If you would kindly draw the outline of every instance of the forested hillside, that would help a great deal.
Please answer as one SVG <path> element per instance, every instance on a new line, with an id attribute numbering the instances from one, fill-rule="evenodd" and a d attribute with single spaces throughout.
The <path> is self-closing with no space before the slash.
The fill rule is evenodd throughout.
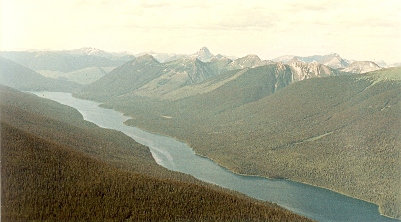
<path id="1" fill-rule="evenodd" d="M 401 96 L 401 68 L 392 68 L 365 74 L 311 79 L 294 83 L 271 94 L 271 87 L 250 93 L 258 87 L 248 89 L 244 81 L 236 88 L 235 80 L 207 93 L 172 102 L 158 102 L 136 97 L 125 97 L 108 101 L 105 105 L 125 112 L 134 118 L 127 123 L 152 131 L 174 136 L 188 143 L 198 152 L 237 172 L 272 177 L 283 177 L 332 189 L 359 198 L 377 203 L 384 214 L 395 217 L 400 217 L 401 196 L 400 159 L 401 145 L 399 133 L 401 129 L 401 109 L 400 104 Z M 251 85 L 263 85 L 265 81 L 255 79 Z M 249 79 L 259 76 L 255 74 Z"/>
<path id="2" fill-rule="evenodd" d="M 308 220 L 271 204 L 254 200 L 226 190 L 202 183 L 189 176 L 169 171 L 157 165 L 152 158 L 148 148 L 137 143 L 123 134 L 116 131 L 103 129 L 83 120 L 79 112 L 66 106 L 2 86 L 0 90 L 1 126 L 2 198 L 1 221 L 48 220 L 52 221 L 69 220 L 114 220 L 118 221 L 125 220 L 135 221 L 152 220 L 229 221 L 297 221 Z"/>

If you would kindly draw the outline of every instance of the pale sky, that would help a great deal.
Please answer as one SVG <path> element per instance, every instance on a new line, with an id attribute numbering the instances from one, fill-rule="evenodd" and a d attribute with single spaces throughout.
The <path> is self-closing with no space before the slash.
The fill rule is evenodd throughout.
<path id="1" fill-rule="evenodd" d="M 262 0 L 180 0 L 162 1 L 158 0 L 0 0 L 1 15 L 0 20 L 0 50 L 51 49 L 72 49 L 84 47 L 93 47 L 109 51 L 125 51 L 136 53 L 147 51 L 183 53 L 189 54 L 206 45 L 212 53 L 239 56 L 254 54 L 266 59 L 288 54 L 304 56 L 318 54 L 339 53 L 343 58 L 362 60 L 384 60 L 388 63 L 401 62 L 401 0 L 279 0 L 274 1 Z"/>

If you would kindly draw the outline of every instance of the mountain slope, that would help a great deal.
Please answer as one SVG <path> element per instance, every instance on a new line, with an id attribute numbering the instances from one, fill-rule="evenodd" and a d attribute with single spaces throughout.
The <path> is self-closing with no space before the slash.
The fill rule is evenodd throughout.
<path id="1" fill-rule="evenodd" d="M 60 91 L 72 91 L 82 87 L 78 84 L 73 82 L 62 80 L 57 80 L 45 77 L 41 75 L 30 69 L 6 59 L 0 57 L 0 84 L 1 84 L 22 90 L 37 90 Z"/>
<path id="2" fill-rule="evenodd" d="M 316 62 L 313 62 L 309 63 L 301 61 L 297 59 L 293 59 L 287 63 L 291 68 L 292 74 L 293 72 L 293 77 L 294 81 L 299 81 L 312 78 L 332 76 L 344 74 L 344 73 L 321 64 Z"/>
<path id="3" fill-rule="evenodd" d="M 254 68 L 272 65 L 284 69 L 290 68 L 285 80 L 287 85 L 292 82 L 310 78 L 338 75 L 346 74 L 315 62 L 313 63 L 307 63 L 296 60 L 289 61 L 289 65 L 284 65 L 280 63 L 276 64 L 270 61 L 263 61 L 258 57 L 254 55 L 249 55 L 233 61 L 223 56 L 217 56 L 212 58 L 210 62 L 203 62 L 196 58 L 186 57 L 173 61 L 165 63 L 159 63 L 155 60 L 153 60 L 156 65 L 157 62 L 158 69 L 154 69 L 146 66 L 137 67 L 138 64 L 124 65 L 114 70 L 108 75 L 84 88 L 82 91 L 76 94 L 79 97 L 95 99 L 105 101 L 116 96 L 135 96 L 146 97 L 160 100 L 161 99 L 176 100 L 209 92 L 229 83 L 246 72 L 250 68 Z M 273 70 L 269 70 L 261 71 L 262 72 L 274 72 Z M 270 84 L 272 80 L 268 80 L 267 84 Z M 149 70 L 151 74 L 147 73 Z"/>
<path id="4" fill-rule="evenodd" d="M 116 68 L 106 75 L 98 80 L 84 87 L 78 94 L 85 98 L 97 99 L 102 98 L 106 98 L 120 95 L 131 92 L 158 77 L 162 74 L 163 68 L 162 64 L 149 55 L 143 55 L 121 66 Z"/>
<path id="5" fill-rule="evenodd" d="M 135 221 L 149 220 L 234 221 L 258 221 L 307 220 L 273 205 L 248 198 L 211 186 L 205 186 L 200 182 L 186 175 L 169 171 L 159 166 L 154 162 L 148 149 L 121 133 L 100 128 L 83 120 L 82 116 L 75 110 L 66 106 L 28 94 L 18 92 L 8 88 L 0 87 L 1 126 L 2 198 L 2 221 L 48 220 L 128 220 Z"/>
<path id="6" fill-rule="evenodd" d="M 127 123 L 153 131 L 173 136 L 187 142 L 200 154 L 211 158 L 226 167 L 240 173 L 261 175 L 271 177 L 283 177 L 324 187 L 378 204 L 382 213 L 389 216 L 401 218 L 401 170 L 400 166 L 401 138 L 399 134 L 401 128 L 401 68 L 392 68 L 361 75 L 351 75 L 309 79 L 292 84 L 270 95 L 262 96 L 257 100 L 248 100 L 255 97 L 241 93 L 242 85 L 238 89 L 240 93 L 236 94 L 236 87 L 232 86 L 226 90 L 215 90 L 201 97 L 187 98 L 184 105 L 170 104 L 163 104 L 163 109 L 153 105 L 163 115 L 172 116 L 170 119 L 157 118 L 157 111 L 148 114 L 116 103 L 114 107 L 136 117 Z M 235 98 L 239 101 L 244 98 L 248 98 L 247 102 L 237 106 L 229 98 Z M 255 78 L 257 83 L 264 81 Z"/>
<path id="7" fill-rule="evenodd" d="M 100 67 L 119 66 L 135 57 L 127 54 L 108 53 L 100 50 L 89 48 L 84 48 L 82 49 L 58 51 L 10 51 L 0 52 L 0 56 L 1 56 L 36 71 L 39 70 L 47 70 L 65 72 L 70 72 L 89 67 Z"/>
<path id="8" fill-rule="evenodd" d="M 133 94 L 147 97 L 160 98 L 169 93 L 186 86 L 201 83 L 216 76 L 220 75 L 222 70 L 231 60 L 224 58 L 213 58 L 211 62 L 203 62 L 196 58 L 186 57 L 173 61 L 165 63 L 160 63 L 149 55 L 144 55 L 131 62 L 125 64 L 117 68 L 102 78 L 83 88 L 77 95 L 85 98 L 102 99 L 109 98 L 115 96 L 121 96 L 125 94 Z"/>
<path id="9" fill-rule="evenodd" d="M 181 88 L 192 85 L 201 83 L 207 80 L 219 75 L 221 71 L 221 66 L 225 66 L 225 60 L 219 60 L 215 59 L 211 62 L 207 62 L 205 63 L 195 58 L 184 58 L 177 60 L 163 64 L 165 68 L 162 73 L 159 77 L 154 79 L 133 92 L 137 95 L 148 97 L 165 98 L 169 97 L 168 95 Z"/>

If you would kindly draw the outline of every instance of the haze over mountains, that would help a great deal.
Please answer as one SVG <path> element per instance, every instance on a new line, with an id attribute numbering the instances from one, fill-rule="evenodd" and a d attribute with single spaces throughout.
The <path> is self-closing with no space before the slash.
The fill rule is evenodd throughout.
<path id="1" fill-rule="evenodd" d="M 307 56 L 285 56 L 270 60 L 264 60 L 252 54 L 239 58 L 234 58 L 212 53 L 205 47 L 190 55 L 162 54 L 153 53 L 137 56 L 109 53 L 92 49 L 49 52 L 0 52 L 6 59 L 1 59 L 0 83 L 22 90 L 72 91 L 74 96 L 103 102 L 103 106 L 119 110 L 133 118 L 125 123 L 155 132 L 172 136 L 188 143 L 197 152 L 236 172 L 272 177 L 286 178 L 324 187 L 378 204 L 383 214 L 401 219 L 400 167 L 399 167 L 401 147 L 400 136 L 401 67 L 383 68 L 371 61 L 350 61 L 336 54 Z M 38 71 L 49 77 L 41 76 Z"/>
<path id="2" fill-rule="evenodd" d="M 0 52 L 0 56 L 27 67 L 47 77 L 68 80 L 81 84 L 89 84 L 100 78 L 115 68 L 129 61 L 131 61 L 136 57 L 140 57 L 144 55 L 150 55 L 160 63 L 167 63 L 172 61 L 197 59 L 204 63 L 213 63 L 217 65 L 219 69 L 223 68 L 229 70 L 249 68 L 280 62 L 289 65 L 293 64 L 297 70 L 313 69 L 314 63 L 318 63 L 339 71 L 355 73 L 364 73 L 382 68 L 372 61 L 353 61 L 345 59 L 336 53 L 325 55 L 317 55 L 305 57 L 295 56 L 284 56 L 268 60 L 262 60 L 256 55 L 249 55 L 239 58 L 211 53 L 208 48 L 204 47 L 190 55 L 149 52 L 150 53 L 140 53 L 135 56 L 127 52 L 119 53 L 112 53 L 93 48 L 84 48 L 72 50 L 50 51 L 8 51 Z M 320 76 L 319 71 L 312 73 L 305 71 L 308 73 L 299 73 L 300 79 L 313 76 Z M 323 75 L 329 73 L 328 69 L 320 66 L 320 70 L 325 69 Z M 382 67 L 392 67 L 381 61 Z M 304 62 L 303 68 L 300 68 L 300 62 Z"/>
<path id="3" fill-rule="evenodd" d="M 32 70 L 14 62 L 10 60 L 0 57 L 0 84 L 1 84 L 22 90 L 39 90 L 62 91 L 71 91 L 76 90 L 81 87 L 79 84 L 70 81 L 47 78 Z"/>
<path id="4" fill-rule="evenodd" d="M 112 69 L 123 64 L 133 58 L 134 56 L 124 53 L 111 53 L 92 48 L 81 48 L 83 49 L 56 51 L 18 51 L 0 52 L 0 56 L 33 70 L 43 75 L 44 76 L 59 79 L 69 80 L 81 84 L 86 84 L 96 80 Z"/>
<path id="5" fill-rule="evenodd" d="M 157 67 L 161 72 L 148 81 L 133 81 L 129 84 L 116 78 L 103 78 L 85 87 L 74 95 L 80 97 L 104 102 L 104 106 L 119 110 L 132 117 L 127 123 L 132 125 L 177 138 L 188 143 L 200 154 L 211 158 L 226 167 L 240 173 L 261 175 L 271 177 L 283 177 L 325 187 L 378 204 L 383 214 L 399 218 L 401 202 L 399 170 L 400 137 L 398 133 L 401 129 L 398 119 L 400 117 L 401 73 L 400 68 L 383 69 L 363 74 L 346 73 L 315 62 L 309 63 L 294 60 L 287 64 L 277 63 L 228 71 L 224 65 L 213 72 L 207 68 L 216 67 L 212 61 L 205 63 L 197 59 L 184 59 L 178 64 L 172 63 L 159 63 L 150 56 L 145 56 L 152 63 L 142 62 L 130 66 L 131 72 L 139 67 Z M 119 85 L 126 84 L 127 88 L 112 87 L 112 83 Z"/>
<path id="6" fill-rule="evenodd" d="M 258 76 L 270 76 L 265 84 L 261 88 L 271 85 L 269 92 L 273 92 L 279 88 L 284 87 L 293 82 L 311 78 L 328 76 L 345 75 L 349 73 L 338 70 L 317 62 L 316 61 L 308 62 L 301 61 L 294 58 L 285 62 L 275 62 L 268 60 L 262 60 L 256 55 L 249 55 L 239 58 L 233 60 L 221 55 L 213 55 L 205 46 L 196 53 L 186 56 L 182 56 L 172 61 L 161 63 L 152 56 L 147 54 L 138 57 L 111 71 L 110 74 L 84 87 L 81 91 L 80 95 L 89 98 L 100 98 L 104 90 L 99 91 L 99 89 L 110 89 L 113 93 L 109 92 L 108 96 L 129 94 L 147 97 L 174 100 L 214 90 L 250 72 L 256 72 Z M 256 69 L 256 67 L 268 66 L 268 69 Z M 126 78 L 132 78 L 131 81 Z"/>

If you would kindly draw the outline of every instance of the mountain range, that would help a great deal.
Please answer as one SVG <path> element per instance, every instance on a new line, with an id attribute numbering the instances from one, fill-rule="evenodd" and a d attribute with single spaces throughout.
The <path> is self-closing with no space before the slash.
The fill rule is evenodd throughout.
<path id="1" fill-rule="evenodd" d="M 304 57 L 291 55 L 279 57 L 271 60 L 262 60 L 256 55 L 249 55 L 239 58 L 219 54 L 215 55 L 206 47 L 203 47 L 194 53 L 189 55 L 182 54 L 162 53 L 151 52 L 147 53 L 141 53 L 134 55 L 127 52 L 118 53 L 108 52 L 93 48 L 84 48 L 71 50 L 49 51 L 6 51 L 0 52 L 1 56 L 33 70 L 47 77 L 68 80 L 85 85 L 93 82 L 112 70 L 117 67 L 138 57 L 145 55 L 150 55 L 159 62 L 162 63 L 185 61 L 189 59 L 197 59 L 204 63 L 214 62 L 218 61 L 220 65 L 225 63 L 227 70 L 250 68 L 280 62 L 286 64 L 292 64 L 298 61 L 304 62 L 308 64 L 318 63 L 339 71 L 355 73 L 363 73 L 397 65 L 398 64 L 388 65 L 381 60 L 382 67 L 371 61 L 353 61 L 342 58 L 339 54 L 334 53 L 326 55 L 317 55 Z"/>
<path id="2" fill-rule="evenodd" d="M 311 73 L 334 72 L 314 78 L 302 66 L 309 63 L 296 61 L 294 65 L 279 63 L 218 73 L 199 83 L 188 83 L 183 87 L 157 94 L 162 89 L 166 89 L 163 84 L 148 89 L 152 80 L 119 93 L 117 88 L 107 88 L 113 80 L 109 79 L 107 84 L 98 85 L 101 79 L 89 85 L 91 89 L 84 88 L 74 96 L 102 101 L 103 106 L 121 111 L 132 118 L 126 124 L 173 137 L 186 142 L 199 154 L 210 158 L 222 165 L 238 173 L 290 179 L 327 188 L 378 204 L 381 213 L 389 216 L 401 218 L 401 198 L 399 191 L 400 184 L 399 157 L 401 142 L 398 135 L 400 130 L 401 72 L 400 68 L 383 69 L 363 74 L 348 74 L 317 63 L 311 69 Z M 107 90 L 113 92 L 112 96 L 101 94 Z M 185 72 L 184 79 L 190 79 Z M 163 74 L 154 79 L 162 78 Z"/>
<path id="3" fill-rule="evenodd" d="M 0 52 L 0 57 L 5 58 L 28 68 L 47 77 L 58 79 L 69 80 L 81 84 L 88 84 L 99 78 L 112 69 L 136 57 L 126 53 L 111 53 L 92 48 L 80 48 L 82 49 L 54 51 L 4 51 Z"/>
<path id="4" fill-rule="evenodd" d="M 126 67 L 123 72 L 115 70 L 111 73 L 77 91 L 74 95 L 80 97 L 104 102 L 103 106 L 119 110 L 132 117 L 127 124 L 175 137 L 190 144 L 197 153 L 211 158 L 227 168 L 240 173 L 293 179 L 299 181 L 324 187 L 378 204 L 383 214 L 399 218 L 401 214 L 399 210 L 401 199 L 397 193 L 401 179 L 397 175 L 401 175 L 397 168 L 399 161 L 397 154 L 401 148 L 398 133 L 401 128 L 399 124 L 400 87 L 401 73 L 400 68 L 379 68 L 374 62 L 355 61 L 350 63 L 334 54 L 329 56 L 314 56 L 306 58 L 282 58 L 277 62 L 265 61 L 253 55 L 232 60 L 222 56 L 213 56 L 202 62 L 197 56 L 184 57 L 170 62 L 160 63 L 152 55 L 145 55 L 120 67 Z M 148 73 L 135 70 L 151 70 Z M 368 68 L 373 71 L 364 73 Z"/>
<path id="5" fill-rule="evenodd" d="M 80 95 L 91 99 L 101 98 L 104 91 L 110 89 L 109 96 L 130 94 L 140 96 L 174 100 L 209 91 L 220 87 L 226 83 L 232 81 L 249 72 L 255 72 L 263 76 L 274 76 L 274 78 L 269 78 L 268 82 L 263 82 L 267 85 L 272 85 L 272 91 L 285 86 L 293 82 L 311 78 L 349 74 L 315 62 L 309 63 L 293 60 L 287 64 L 271 62 L 273 61 L 261 60 L 257 55 L 248 55 L 244 57 L 233 60 L 223 56 L 213 56 L 206 48 L 202 48 L 198 53 L 165 63 L 160 63 L 151 55 L 143 55 L 115 69 L 102 78 L 84 87 L 81 91 Z M 257 67 L 271 67 L 266 69 L 257 69 Z"/>
<path id="6" fill-rule="evenodd" d="M 97 67 L 105 72 L 81 85 L 62 90 L 73 92 L 74 96 L 103 102 L 102 106 L 118 110 L 133 118 L 125 123 L 174 137 L 186 142 L 199 154 L 210 158 L 233 171 L 246 174 L 285 178 L 323 187 L 378 204 L 381 213 L 401 219 L 400 172 L 399 163 L 400 141 L 401 67 L 383 68 L 371 61 L 352 61 L 341 58 L 338 54 L 320 55 L 306 57 L 286 56 L 270 60 L 263 60 L 254 54 L 235 59 L 212 53 L 205 47 L 195 53 L 190 55 L 164 55 L 163 61 L 157 60 L 157 54 L 145 54 L 135 57 L 108 57 L 95 50 L 84 50 L 83 58 L 100 58 L 108 62 L 90 63 L 84 66 L 86 59 L 78 66 L 59 66 L 56 71 L 70 72 Z M 56 90 L 67 85 L 64 79 L 52 82 L 28 67 L 39 67 L 36 63 L 24 63 L 27 67 L 3 58 L 0 83 L 24 90 L 41 89 L 34 84 L 44 82 L 43 90 Z M 30 78 L 34 79 L 33 86 L 18 80 Z M 67 58 L 78 56 L 69 50 Z M 61 64 L 66 64 L 61 57 L 55 56 Z M 108 73 L 104 67 L 112 67 Z M 54 83 L 52 88 L 45 87 Z M 50 63 L 45 70 L 50 70 Z"/>

